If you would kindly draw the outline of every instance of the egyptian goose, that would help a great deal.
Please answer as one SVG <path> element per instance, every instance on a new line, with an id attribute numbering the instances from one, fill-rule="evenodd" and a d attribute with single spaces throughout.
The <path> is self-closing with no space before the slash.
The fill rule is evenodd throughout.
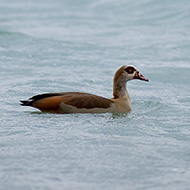
<path id="1" fill-rule="evenodd" d="M 126 113 L 131 111 L 131 103 L 129 95 L 126 88 L 126 82 L 127 82 L 133 79 L 139 79 L 145 81 L 149 81 L 133 66 L 129 65 L 127 66 L 123 66 L 116 71 L 113 82 L 113 98 L 109 99 L 99 96 L 87 93 L 77 92 L 72 92 L 52 93 L 48 93 L 37 95 L 32 97 L 28 100 L 24 101 L 20 101 L 22 106 L 31 106 L 40 110 L 43 112 L 66 114 L 67 113 L 104 113 L 108 112 L 113 113 Z"/>

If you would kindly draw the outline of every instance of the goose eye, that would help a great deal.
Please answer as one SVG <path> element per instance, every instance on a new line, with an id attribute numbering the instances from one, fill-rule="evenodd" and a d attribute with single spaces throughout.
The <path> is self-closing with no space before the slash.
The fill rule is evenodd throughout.
<path id="1" fill-rule="evenodd" d="M 133 74 L 135 70 L 136 69 L 132 67 L 128 67 L 124 70 L 129 74 Z"/>

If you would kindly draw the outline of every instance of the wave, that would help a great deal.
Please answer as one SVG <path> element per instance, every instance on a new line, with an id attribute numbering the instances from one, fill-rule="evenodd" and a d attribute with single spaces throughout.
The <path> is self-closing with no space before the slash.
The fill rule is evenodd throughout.
<path id="1" fill-rule="evenodd" d="M 151 113 L 149 112 L 155 113 L 159 111 L 161 111 L 167 108 L 168 108 L 168 106 L 160 101 L 156 100 L 148 100 L 143 102 L 137 101 L 139 102 L 135 102 L 131 105 L 133 105 L 133 111 L 136 113 L 144 114 L 147 113 Z"/>

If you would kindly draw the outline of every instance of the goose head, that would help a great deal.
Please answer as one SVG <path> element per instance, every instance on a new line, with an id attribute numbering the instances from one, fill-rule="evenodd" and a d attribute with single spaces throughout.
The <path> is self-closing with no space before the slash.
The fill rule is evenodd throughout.
<path id="1" fill-rule="evenodd" d="M 127 65 L 123 66 L 116 71 L 114 79 L 115 82 L 125 83 L 131 80 L 136 79 L 142 80 L 148 82 L 149 80 L 144 77 L 134 66 L 130 65 Z"/>
<path id="2" fill-rule="evenodd" d="M 128 95 L 126 88 L 126 82 L 131 81 L 129 80 L 137 79 L 142 80 L 148 82 L 148 78 L 147 80 L 135 67 L 131 65 L 126 65 L 128 66 L 123 66 L 116 71 L 113 82 L 113 94 L 114 98 L 125 97 Z"/>

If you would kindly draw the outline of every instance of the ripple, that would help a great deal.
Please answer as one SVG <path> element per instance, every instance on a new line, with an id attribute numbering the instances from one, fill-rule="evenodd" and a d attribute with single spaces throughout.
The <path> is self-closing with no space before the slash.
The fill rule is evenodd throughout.
<path id="1" fill-rule="evenodd" d="M 16 32 L 4 31 L 0 31 L 0 38 L 2 35 L 3 37 L 6 36 L 21 37 L 27 37 L 27 35 L 20 32 Z"/>
<path id="2" fill-rule="evenodd" d="M 136 111 L 141 113 L 142 115 L 142 113 L 153 112 L 161 110 L 167 107 L 168 107 L 168 106 L 160 101 L 156 100 L 147 100 L 149 101 L 139 102 L 135 102 L 133 106 L 134 111 L 136 112 Z"/>

